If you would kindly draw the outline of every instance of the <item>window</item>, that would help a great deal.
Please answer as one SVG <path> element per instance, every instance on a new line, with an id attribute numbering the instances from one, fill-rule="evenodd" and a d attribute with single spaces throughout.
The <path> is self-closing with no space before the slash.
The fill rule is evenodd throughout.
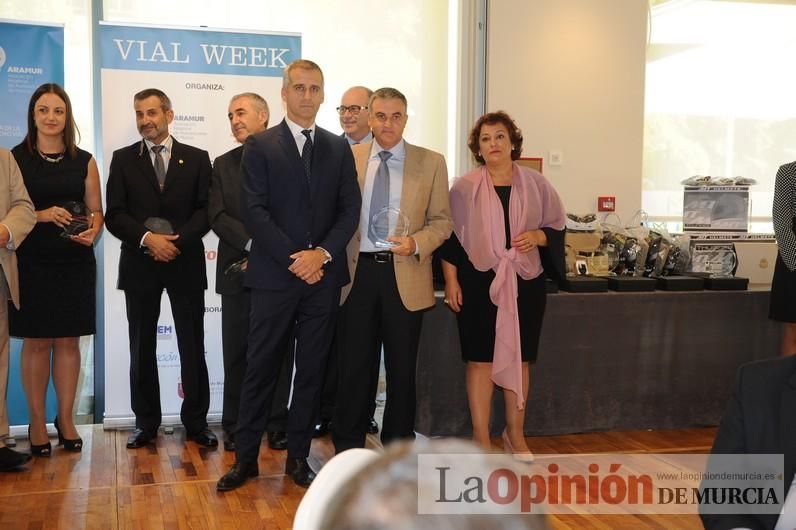
<path id="1" fill-rule="evenodd" d="M 713 0 L 670 0 L 656 3 L 651 9 L 651 36 L 647 54 L 642 205 L 652 219 L 680 223 L 682 214 L 682 180 L 693 175 L 742 176 L 756 179 L 758 183 L 750 189 L 751 231 L 770 233 L 774 177 L 779 166 L 796 158 L 796 99 L 792 94 L 796 73 L 789 66 L 796 51 L 796 41 L 792 37 L 792 29 L 796 23 L 796 2 L 744 2 Z"/>

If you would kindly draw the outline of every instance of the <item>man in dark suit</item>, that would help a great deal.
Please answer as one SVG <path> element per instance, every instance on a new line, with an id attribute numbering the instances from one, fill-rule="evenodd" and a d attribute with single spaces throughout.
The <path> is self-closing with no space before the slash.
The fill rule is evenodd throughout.
<path id="1" fill-rule="evenodd" d="M 169 133 L 169 126 L 174 116 L 169 98 L 159 89 L 145 89 L 134 96 L 136 123 L 143 140 L 113 152 L 108 178 L 106 225 L 109 231 L 122 242 L 117 287 L 124 291 L 129 327 L 131 404 L 136 417 L 136 429 L 127 441 L 127 448 L 143 447 L 155 438 L 162 419 L 156 355 L 156 335 L 162 291 L 166 290 L 170 301 L 176 330 L 184 398 L 180 415 L 188 438 L 205 447 L 217 447 L 217 438 L 208 428 L 206 418 L 209 405 L 209 384 L 204 352 L 204 291 L 207 286 L 204 248 L 201 238 L 208 232 L 207 199 L 211 168 L 208 152 L 177 142 Z"/>
<path id="2" fill-rule="evenodd" d="M 349 281 L 344 250 L 357 225 L 361 202 L 351 150 L 345 140 L 315 125 L 315 117 L 324 98 L 323 75 L 316 63 L 298 59 L 285 68 L 281 93 L 287 112 L 286 119 L 277 126 L 247 138 L 241 164 L 244 223 L 253 240 L 244 284 L 251 288 L 251 313 L 247 367 L 240 401 L 248 406 L 241 408 L 236 435 L 236 463 L 218 483 L 218 490 L 232 490 L 258 474 L 257 458 L 283 354 L 278 346 L 295 322 L 296 328 L 295 369 L 292 400 L 288 420 L 288 455 L 285 471 L 298 485 L 308 486 L 316 475 L 307 462 L 319 397 L 341 287 Z"/>
<path id="3" fill-rule="evenodd" d="M 210 225 L 219 238 L 215 291 L 222 296 L 222 339 L 224 370 L 224 385 L 222 423 L 225 451 L 235 451 L 235 433 L 239 411 L 241 387 L 246 366 L 246 357 L 249 322 L 250 298 L 248 289 L 243 285 L 243 277 L 251 245 L 251 239 L 242 222 L 240 191 L 240 165 L 243 149 L 242 145 L 220 156 L 214 161 L 208 203 L 208 210 Z M 239 143 L 243 144 L 248 136 L 264 131 L 268 127 L 269 113 L 267 102 L 258 94 L 249 92 L 233 96 L 228 107 L 228 116 L 232 134 Z M 290 350 L 283 364 L 277 387 L 268 435 L 268 444 L 271 449 L 284 450 L 288 446 L 285 425 L 292 370 L 292 353 L 291 336 L 286 335 L 284 347 Z"/>
<path id="4" fill-rule="evenodd" d="M 711 530 L 740 528 L 753 529 L 796 529 L 796 492 L 792 485 L 796 471 L 796 382 L 796 355 L 747 363 L 738 369 L 735 388 L 717 432 L 711 454 L 784 454 L 784 486 L 786 495 L 791 488 L 783 515 L 773 514 L 707 514 L 700 506 L 700 515 L 706 529 Z"/>

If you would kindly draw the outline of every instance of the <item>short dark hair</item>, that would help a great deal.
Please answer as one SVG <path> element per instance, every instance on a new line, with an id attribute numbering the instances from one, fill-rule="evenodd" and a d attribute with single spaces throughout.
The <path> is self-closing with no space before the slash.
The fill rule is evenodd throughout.
<path id="1" fill-rule="evenodd" d="M 164 112 L 172 110 L 172 105 L 170 99 L 164 92 L 159 89 L 155 88 L 150 88 L 142 90 L 134 95 L 134 101 L 141 101 L 150 97 L 155 96 L 160 100 L 161 106 Z"/>
<path id="2" fill-rule="evenodd" d="M 75 157 L 77 153 L 77 143 L 79 142 L 80 134 L 74 119 L 71 101 L 64 89 L 59 85 L 55 83 L 45 83 L 38 87 L 33 93 L 29 102 L 27 121 L 27 133 L 23 141 L 30 154 L 34 154 L 37 149 L 37 136 L 38 132 L 34 118 L 35 106 L 39 99 L 45 94 L 53 94 L 59 97 L 64 101 L 66 113 L 65 120 L 65 125 L 63 133 L 63 139 L 66 151 L 71 158 Z"/>
<path id="3" fill-rule="evenodd" d="M 522 150 L 523 139 L 522 132 L 511 117 L 504 111 L 500 111 L 487 113 L 480 117 L 476 122 L 470 133 L 467 144 L 475 160 L 479 165 L 483 165 L 485 161 L 480 152 L 479 140 L 482 126 L 486 124 L 491 125 L 501 124 L 505 126 L 508 132 L 512 146 L 511 159 L 516 160 L 520 158 Z"/>
<path id="4" fill-rule="evenodd" d="M 408 109 L 408 105 L 407 100 L 403 93 L 396 89 L 391 87 L 382 87 L 373 92 L 370 97 L 368 105 L 372 109 L 373 102 L 377 99 L 398 99 L 402 101 L 406 109 Z"/>

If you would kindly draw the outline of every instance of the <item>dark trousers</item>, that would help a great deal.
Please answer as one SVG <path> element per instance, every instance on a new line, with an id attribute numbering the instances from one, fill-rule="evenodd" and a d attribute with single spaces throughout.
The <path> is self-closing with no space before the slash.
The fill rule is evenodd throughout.
<path id="1" fill-rule="evenodd" d="M 321 396 L 320 411 L 320 421 L 331 421 L 333 417 L 338 389 L 338 350 L 345 347 L 340 342 L 338 333 L 336 331 L 330 350 L 323 385 Z M 375 414 L 376 404 L 375 397 L 378 389 L 380 362 L 374 365 L 374 369 L 372 374 L 370 397 L 370 407 L 369 418 L 373 418 Z"/>
<path id="2" fill-rule="evenodd" d="M 250 295 L 247 290 L 240 293 L 222 296 L 222 342 L 224 369 L 224 384 L 222 422 L 222 427 L 225 433 L 234 433 L 238 423 L 241 389 L 246 369 L 246 357 L 249 331 Z M 294 337 L 292 331 L 285 336 L 282 347 L 286 353 L 279 375 L 267 430 L 271 431 L 286 431 L 287 407 L 292 379 Z"/>
<path id="3" fill-rule="evenodd" d="M 396 282 L 393 262 L 379 263 L 367 258 L 359 258 L 353 287 L 340 312 L 338 329 L 340 342 L 343 346 L 338 353 L 339 388 L 346 390 L 338 394 L 333 423 L 333 441 L 337 452 L 356 447 L 364 447 L 371 402 L 373 398 L 371 382 L 374 366 L 378 367 L 380 351 L 383 345 L 387 384 L 387 397 L 380 439 L 385 445 L 396 439 L 414 439 L 415 402 L 415 377 L 417 353 L 423 312 L 408 311 L 401 301 Z"/>
<path id="4" fill-rule="evenodd" d="M 162 289 L 125 290 L 130 346 L 130 384 L 132 409 L 136 417 L 136 427 L 151 431 L 157 430 L 162 419 L 156 351 L 157 329 Z M 184 396 L 180 414 L 181 420 L 188 433 L 195 433 L 207 427 L 206 418 L 209 406 L 209 383 L 204 348 L 204 290 L 177 291 L 167 287 L 175 328 L 181 367 L 181 379 Z"/>
<path id="5" fill-rule="evenodd" d="M 335 314 L 339 300 L 339 288 L 322 282 L 314 285 L 298 284 L 288 289 L 277 291 L 252 289 L 251 296 L 250 328 L 246 370 L 241 395 L 241 404 L 236 435 L 237 461 L 248 463 L 257 460 L 261 440 L 272 404 L 279 370 L 284 360 L 285 352 L 282 346 L 285 336 L 295 323 L 296 333 L 295 368 L 292 399 L 287 424 L 288 458 L 302 458 L 308 456 L 317 413 L 324 369 L 333 332 Z"/>

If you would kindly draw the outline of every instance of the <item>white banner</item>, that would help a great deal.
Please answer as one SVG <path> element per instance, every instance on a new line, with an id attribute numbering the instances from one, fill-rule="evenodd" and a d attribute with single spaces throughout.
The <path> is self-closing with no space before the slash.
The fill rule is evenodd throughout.
<path id="1" fill-rule="evenodd" d="M 133 97 L 136 92 L 148 88 L 162 89 L 171 99 L 175 117 L 169 131 L 178 141 L 207 150 L 212 160 L 237 145 L 230 131 L 227 113 L 230 97 L 241 92 L 256 92 L 268 101 L 271 112 L 270 124 L 279 123 L 283 116 L 280 93 L 282 72 L 285 66 L 301 56 L 301 37 L 296 35 L 227 32 L 215 30 L 112 25 L 103 23 L 101 27 L 102 73 L 102 130 L 106 179 L 113 151 L 141 139 L 135 125 Z M 105 387 L 106 391 L 104 425 L 111 428 L 132 426 L 134 421 L 130 403 L 129 380 L 129 344 L 124 294 L 116 289 L 120 244 L 107 230 L 104 235 L 105 335 Z M 221 334 L 221 298 L 215 292 L 215 270 L 218 239 L 212 232 L 204 237 L 208 283 L 205 299 L 205 347 L 210 383 L 210 420 L 220 419 L 224 383 Z M 168 298 L 164 292 L 158 326 L 157 354 L 164 424 L 178 424 L 181 404 L 180 367 L 176 336 Z"/>

